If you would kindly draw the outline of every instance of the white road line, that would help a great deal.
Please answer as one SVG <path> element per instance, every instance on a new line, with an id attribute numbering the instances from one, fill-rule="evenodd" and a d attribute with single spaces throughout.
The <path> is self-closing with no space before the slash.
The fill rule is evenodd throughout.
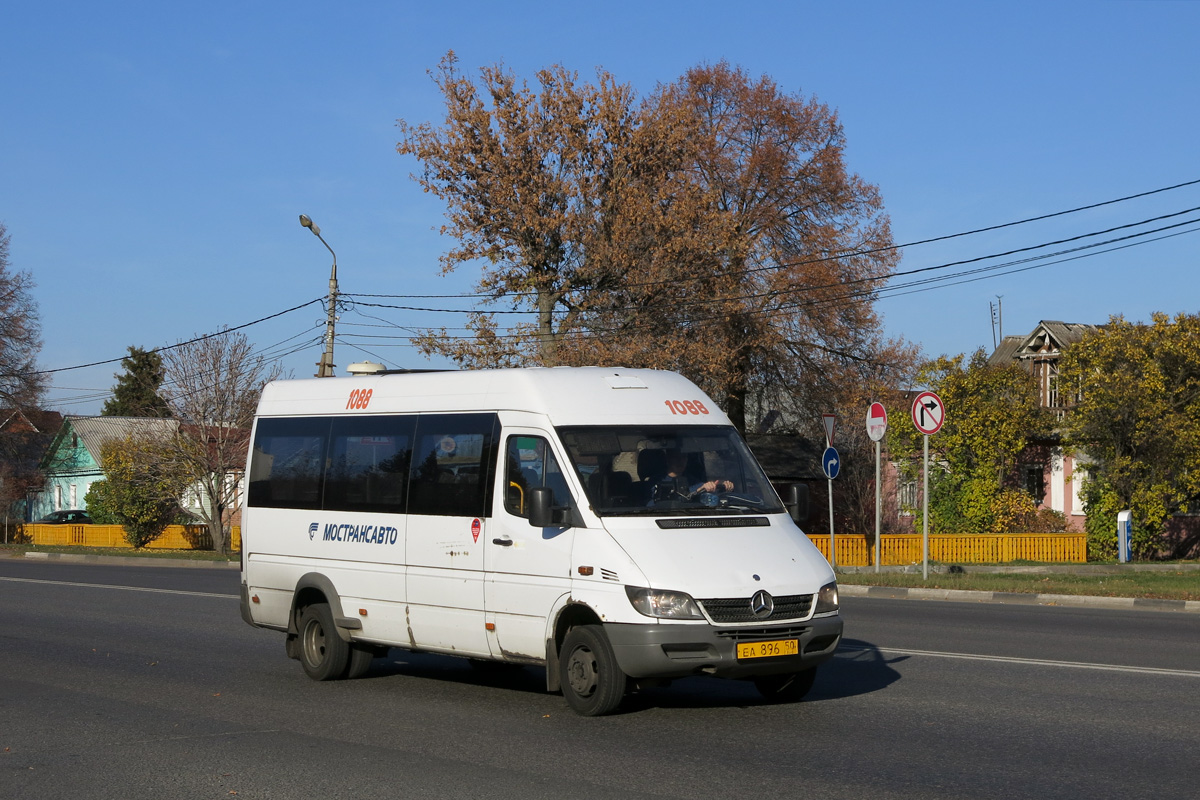
<path id="1" fill-rule="evenodd" d="M 872 648 L 842 647 L 838 652 L 852 653 L 875 652 L 898 655 L 921 656 L 966 660 L 985 661 L 1036 666 L 1043 666 L 1131 673 L 1200 678 L 1200 671 L 1088 663 L 974 654 L 916 650 L 882 647 Z"/>
<path id="2" fill-rule="evenodd" d="M 238 599 L 238 595 L 210 593 L 128 586 L 32 579 L 0 576 L 0 582 L 14 582 L 92 588 L 111 589 L 129 591 L 172 594 L 199 597 L 211 597 L 233 599 Z"/>
<path id="3" fill-rule="evenodd" d="M 853 653 L 876 652 L 895 655 L 919 656 L 1040 666 L 1185 677 L 1200 678 L 1200 671 L 1128 666 L 1079 662 L 1061 661 L 975 654 L 879 647 L 869 648 L 841 647 L 839 653 Z M 10 582 L 121 590 L 231 599 L 238 599 L 238 595 L 210 593 L 128 586 L 31 579 L 0 576 L 0 582 Z"/>

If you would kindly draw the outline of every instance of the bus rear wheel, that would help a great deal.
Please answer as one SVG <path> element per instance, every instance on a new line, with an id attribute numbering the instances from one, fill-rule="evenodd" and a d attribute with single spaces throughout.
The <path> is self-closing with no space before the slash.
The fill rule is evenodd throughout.
<path id="1" fill-rule="evenodd" d="M 329 605 L 325 603 L 315 603 L 304 608 L 300 616 L 298 655 L 305 673 L 314 680 L 323 681 L 341 678 L 346 675 L 350 664 L 350 646 L 337 632 Z"/>

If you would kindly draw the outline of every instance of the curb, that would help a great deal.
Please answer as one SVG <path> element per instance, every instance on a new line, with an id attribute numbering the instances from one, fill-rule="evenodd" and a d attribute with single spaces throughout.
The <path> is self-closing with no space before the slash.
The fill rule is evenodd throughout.
<path id="1" fill-rule="evenodd" d="M 984 603 L 999 603 L 1003 604 L 1160 611 L 1182 613 L 1200 613 L 1200 601 L 1171 600 L 1146 598 L 1110 597 L 1087 595 L 1037 594 L 939 589 L 929 589 L 839 584 L 838 591 L 842 596 Z"/>
<path id="2" fill-rule="evenodd" d="M 240 562 L 197 561 L 168 558 L 103 556 L 96 555 L 61 553 L 28 552 L 24 554 L 24 558 L 79 563 L 153 567 L 224 569 L 240 569 Z"/>

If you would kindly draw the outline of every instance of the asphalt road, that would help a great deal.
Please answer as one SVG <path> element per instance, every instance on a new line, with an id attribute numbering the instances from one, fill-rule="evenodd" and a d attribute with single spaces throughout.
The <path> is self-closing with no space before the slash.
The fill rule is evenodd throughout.
<path id="1" fill-rule="evenodd" d="M 544 694 L 540 669 L 484 673 L 459 660 L 393 651 L 362 680 L 317 684 L 283 654 L 282 635 L 245 626 L 237 613 L 237 571 L 79 565 L 0 559 L 0 798 L 334 798 L 341 797 L 670 798 L 1193 798 L 1200 792 L 1200 618 L 1192 614 L 851 598 L 845 601 L 845 649 L 823 669 L 808 701 L 783 707 L 764 704 L 749 684 L 692 678 L 630 697 L 619 715 L 589 720 L 573 715 L 560 696 Z"/>

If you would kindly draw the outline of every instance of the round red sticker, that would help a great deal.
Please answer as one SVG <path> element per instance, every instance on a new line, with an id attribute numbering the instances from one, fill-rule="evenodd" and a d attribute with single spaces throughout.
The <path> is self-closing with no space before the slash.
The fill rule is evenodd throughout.
<path id="1" fill-rule="evenodd" d="M 473 539 L 477 543 L 481 530 L 481 523 L 480 519 L 474 519 L 471 526 Z"/>

